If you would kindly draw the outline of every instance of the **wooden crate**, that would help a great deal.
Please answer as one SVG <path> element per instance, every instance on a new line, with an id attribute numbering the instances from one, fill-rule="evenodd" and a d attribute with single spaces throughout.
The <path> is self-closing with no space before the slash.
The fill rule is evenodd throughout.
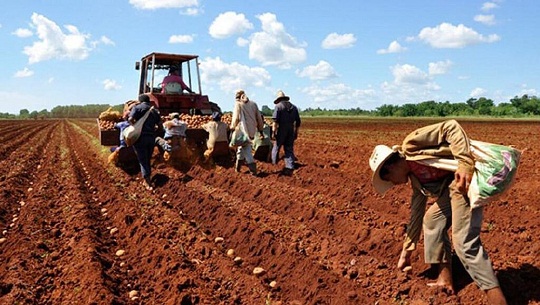
<path id="1" fill-rule="evenodd" d="M 120 145 L 120 143 L 119 139 L 120 133 L 118 129 L 110 130 L 101 130 L 99 127 L 99 119 L 97 119 L 97 123 L 99 135 L 100 144 L 106 146 L 116 146 Z"/>

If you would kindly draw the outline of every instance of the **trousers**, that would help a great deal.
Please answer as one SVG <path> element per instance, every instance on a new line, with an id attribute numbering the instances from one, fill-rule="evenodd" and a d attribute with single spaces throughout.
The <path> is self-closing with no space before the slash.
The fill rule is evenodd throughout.
<path id="1" fill-rule="evenodd" d="M 425 252 L 425 262 L 429 264 L 451 263 L 451 253 L 452 245 L 457 256 L 475 283 L 483 290 L 499 287 L 499 283 L 494 273 L 490 259 L 481 242 L 480 235 L 483 216 L 483 207 L 471 209 L 468 198 L 458 190 L 454 180 L 448 187 L 444 189 L 436 202 L 426 211 L 423 221 Z M 450 226 L 452 231 L 451 242 L 448 233 Z"/>

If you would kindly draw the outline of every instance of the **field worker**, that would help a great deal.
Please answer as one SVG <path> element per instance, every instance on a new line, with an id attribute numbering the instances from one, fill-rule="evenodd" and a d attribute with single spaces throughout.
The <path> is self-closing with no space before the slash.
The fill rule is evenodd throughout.
<path id="1" fill-rule="evenodd" d="M 187 123 L 184 121 L 180 120 L 180 114 L 176 112 L 174 113 L 170 113 L 169 116 L 169 120 L 163 123 L 163 127 L 165 131 L 164 138 L 166 140 L 168 140 L 176 136 L 176 137 L 180 137 L 184 138 L 186 137 Z"/>
<path id="2" fill-rule="evenodd" d="M 207 160 L 215 155 L 229 155 L 228 130 L 228 125 L 220 120 L 222 116 L 220 112 L 212 112 L 212 120 L 204 124 L 202 128 L 208 132 L 209 136 L 207 142 L 207 148 L 204 155 Z"/>
<path id="3" fill-rule="evenodd" d="M 140 165 L 142 175 L 146 184 L 147 190 L 152 190 L 151 175 L 151 166 L 150 162 L 154 149 L 156 136 L 155 132 L 157 128 L 161 123 L 161 118 L 158 109 L 152 109 L 152 112 L 149 114 L 142 127 L 141 135 L 133 145 L 138 160 Z M 138 99 L 141 103 L 134 106 L 131 111 L 129 117 L 130 123 L 134 124 L 139 119 L 143 117 L 147 111 L 150 111 L 151 105 L 149 96 L 145 94 L 141 94 Z"/>
<path id="4" fill-rule="evenodd" d="M 235 171 L 239 172 L 244 161 L 247 165 L 252 175 L 257 175 L 257 170 L 255 161 L 252 152 L 252 142 L 258 130 L 260 137 L 263 137 L 263 122 L 257 104 L 249 99 L 243 90 L 237 90 L 235 97 L 235 101 L 230 128 L 233 130 L 239 128 L 245 132 L 249 139 L 245 144 L 237 148 L 236 158 Z"/>
<path id="5" fill-rule="evenodd" d="M 283 91 L 278 91 L 277 97 L 274 101 L 275 106 L 272 118 L 273 122 L 273 135 L 272 137 L 275 141 L 272 151 L 272 164 L 277 165 L 279 152 L 282 146 L 284 147 L 284 155 L 285 167 L 283 170 L 283 174 L 288 175 L 292 175 L 294 168 L 295 155 L 294 154 L 294 143 L 298 136 L 298 133 L 301 121 L 297 107 L 290 102 L 290 98 L 285 95 Z"/>
<path id="6" fill-rule="evenodd" d="M 130 100 L 125 103 L 122 118 L 123 120 L 114 124 L 114 128 L 119 130 L 120 131 L 119 136 L 119 140 L 120 146 L 111 148 L 111 152 L 113 152 L 123 147 L 127 147 L 123 134 L 124 129 L 131 125 L 129 121 L 128 121 L 131 110 L 134 106 L 140 103 L 139 101 L 131 100 Z"/>
<path id="7" fill-rule="evenodd" d="M 165 77 L 164 78 L 161 85 L 162 90 L 161 93 L 182 93 L 184 89 L 190 93 L 194 93 L 193 92 L 184 82 L 182 78 L 179 73 L 179 67 L 172 65 L 169 70 L 169 74 Z M 175 85 L 172 89 L 169 85 L 169 87 L 166 86 L 169 84 L 175 84 Z"/>
<path id="8" fill-rule="evenodd" d="M 400 269 L 410 266 L 411 253 L 416 247 L 423 224 L 425 253 L 425 262 L 439 266 L 439 273 L 437 281 L 429 286 L 438 286 L 450 293 L 454 292 L 452 279 L 451 258 L 452 241 L 456 255 L 477 285 L 486 292 L 488 303 L 492 305 L 500 305 L 507 304 L 487 254 L 480 240 L 480 233 L 483 215 L 483 207 L 471 208 L 467 192 L 474 170 L 474 161 L 470 148 L 469 139 L 462 127 L 453 119 L 418 129 L 409 134 L 404 140 L 401 147 L 397 146 L 393 148 L 382 145 L 376 146 L 369 160 L 370 166 L 373 172 L 372 183 L 378 193 L 383 194 L 394 185 L 410 182 L 413 191 L 411 203 L 411 215 L 398 265 Z M 458 160 L 458 168 L 455 173 L 424 165 L 416 161 L 434 158 L 443 158 Z M 436 201 L 426 212 L 426 204 L 428 197 L 435 197 Z M 452 239 L 448 235 L 448 230 L 452 226 Z"/>
<path id="9" fill-rule="evenodd" d="M 120 131 L 119 140 L 120 145 L 113 150 L 111 147 L 111 150 L 113 152 L 123 147 L 127 147 L 123 134 L 123 130 L 129 126 L 130 126 L 130 124 L 127 120 L 123 120 L 114 124 L 114 128 L 119 130 Z"/>
<path id="10" fill-rule="evenodd" d="M 117 165 L 119 160 L 120 149 L 127 147 L 123 134 L 123 130 L 129 126 L 130 126 L 130 123 L 126 120 L 122 121 L 121 121 L 114 124 L 114 128 L 119 130 L 120 131 L 119 138 L 119 146 L 114 146 L 110 148 L 111 153 L 108 157 L 108 163 Z"/>
<path id="11" fill-rule="evenodd" d="M 163 156 L 165 161 L 173 160 L 187 159 L 187 145 L 185 141 L 186 137 L 186 131 L 188 126 L 186 122 L 180 119 L 180 114 L 176 112 L 168 114 L 168 120 L 163 123 L 164 134 L 163 139 L 158 138 L 158 147 L 162 147 L 161 151 L 166 150 Z"/>

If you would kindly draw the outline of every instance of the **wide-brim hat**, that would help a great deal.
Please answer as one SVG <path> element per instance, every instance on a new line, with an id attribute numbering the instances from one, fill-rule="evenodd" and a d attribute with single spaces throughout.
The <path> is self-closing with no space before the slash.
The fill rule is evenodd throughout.
<path id="1" fill-rule="evenodd" d="M 169 114 L 169 118 L 172 119 L 176 117 L 178 117 L 181 115 L 177 112 L 174 112 Z"/>
<path id="2" fill-rule="evenodd" d="M 282 100 L 288 100 L 286 101 L 290 100 L 290 97 L 286 96 L 283 91 L 279 90 L 281 91 L 278 91 L 276 99 L 274 100 L 274 104 L 276 104 L 280 102 Z"/>
<path id="3" fill-rule="evenodd" d="M 375 189 L 378 193 L 382 195 L 395 184 L 391 183 L 393 182 L 383 180 L 380 176 L 380 171 L 385 162 L 397 151 L 385 145 L 377 145 L 374 149 L 372 154 L 369 160 L 370 167 L 373 172 L 372 179 L 372 184 Z"/>

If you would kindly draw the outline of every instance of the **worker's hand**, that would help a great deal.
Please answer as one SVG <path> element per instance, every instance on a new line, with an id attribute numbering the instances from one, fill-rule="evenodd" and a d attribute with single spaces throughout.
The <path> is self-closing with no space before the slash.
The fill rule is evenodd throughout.
<path id="1" fill-rule="evenodd" d="M 264 133 L 261 131 L 259 134 L 259 139 L 262 139 L 260 140 L 264 139 Z"/>
<path id="2" fill-rule="evenodd" d="M 411 257 L 412 251 L 408 251 L 404 249 L 403 249 L 399 258 L 397 267 L 401 270 L 404 270 L 405 267 L 407 267 L 411 266 Z"/>
<path id="3" fill-rule="evenodd" d="M 456 184 L 458 189 L 461 193 L 466 194 L 472 180 L 472 173 L 458 169 L 459 170 L 455 172 L 455 178 Z"/>

